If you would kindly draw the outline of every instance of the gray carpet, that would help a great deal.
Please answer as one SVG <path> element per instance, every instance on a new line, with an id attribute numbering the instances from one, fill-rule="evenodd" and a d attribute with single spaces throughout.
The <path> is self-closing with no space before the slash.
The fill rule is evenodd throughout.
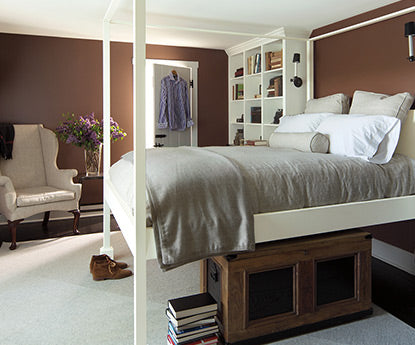
<path id="1" fill-rule="evenodd" d="M 123 280 L 94 282 L 89 272 L 89 261 L 92 254 L 97 254 L 101 245 L 101 233 L 72 237 L 19 243 L 17 251 L 9 251 L 7 242 L 0 249 L 0 345 L 55 345 L 59 344 L 100 345 L 129 345 L 133 343 L 133 278 L 129 277 Z M 415 330 L 374 305 L 374 314 L 366 319 L 284 340 L 271 344 L 288 345 L 414 345 Z M 147 337 L 149 345 L 164 345 L 167 322 L 164 313 L 167 299 L 199 292 L 199 263 L 193 263 L 166 273 L 161 272 L 155 260 L 151 260 L 147 262 L 148 276 L 148 326 Z M 115 250 L 117 260 L 132 264 L 132 257 L 120 233 L 115 231 L 112 235 L 112 244 Z"/>

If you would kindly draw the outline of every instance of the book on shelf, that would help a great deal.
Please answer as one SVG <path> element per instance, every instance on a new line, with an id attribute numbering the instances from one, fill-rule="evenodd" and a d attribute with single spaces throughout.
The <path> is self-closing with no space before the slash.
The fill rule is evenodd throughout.
<path id="1" fill-rule="evenodd" d="M 251 123 L 261 123 L 261 107 L 251 107 Z"/>
<path id="2" fill-rule="evenodd" d="M 275 77 L 270 79 L 269 82 L 269 86 L 267 89 L 268 92 L 267 97 L 271 97 L 282 96 L 283 91 L 282 80 L 282 76 L 277 76 Z"/>
<path id="3" fill-rule="evenodd" d="M 261 71 L 261 55 L 260 53 L 256 53 L 255 55 L 250 56 L 247 58 L 248 74 L 253 74 L 262 72 Z"/>
<path id="4" fill-rule="evenodd" d="M 283 58 L 282 50 L 279 51 L 270 52 L 266 52 L 265 55 L 265 69 L 267 70 L 271 70 L 279 68 L 282 68 L 282 64 Z"/>
<path id="5" fill-rule="evenodd" d="M 268 141 L 266 140 L 245 140 L 244 143 L 245 146 L 268 146 Z"/>
<path id="6" fill-rule="evenodd" d="M 232 86 L 232 100 L 239 100 L 244 99 L 244 85 L 242 84 L 236 84 Z"/>
<path id="7" fill-rule="evenodd" d="M 239 68 L 235 71 L 235 72 L 234 76 L 237 77 L 243 76 L 243 69 L 244 71 L 243 67 Z"/>
<path id="8" fill-rule="evenodd" d="M 203 313 L 181 318 L 176 319 L 169 309 L 166 309 L 166 314 L 168 318 L 172 323 L 174 326 L 178 327 L 192 323 L 201 320 L 215 316 L 217 314 L 217 310 L 215 310 Z"/>
<path id="9" fill-rule="evenodd" d="M 193 340 L 188 341 L 190 342 L 186 342 L 183 344 L 188 345 L 213 345 L 218 344 L 219 340 L 218 336 L 216 335 L 212 335 L 214 336 L 209 336 L 205 338 L 201 339 Z M 175 343 L 173 338 L 168 334 L 167 337 L 167 345 L 180 345 L 177 343 Z"/>

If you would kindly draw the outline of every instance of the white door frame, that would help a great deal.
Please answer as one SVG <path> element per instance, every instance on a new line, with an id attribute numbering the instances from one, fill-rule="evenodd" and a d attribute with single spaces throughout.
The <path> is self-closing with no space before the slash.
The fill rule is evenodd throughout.
<path id="1" fill-rule="evenodd" d="M 154 96 L 154 64 L 182 67 L 191 67 L 191 79 L 193 80 L 192 99 L 191 101 L 192 105 L 192 117 L 194 124 L 191 128 L 191 146 L 198 146 L 198 135 L 197 137 L 198 129 L 198 105 L 197 101 L 198 79 L 198 72 L 199 62 L 197 61 L 162 60 L 156 59 L 146 59 L 146 126 L 146 147 L 148 148 L 153 147 L 154 141 Z"/>

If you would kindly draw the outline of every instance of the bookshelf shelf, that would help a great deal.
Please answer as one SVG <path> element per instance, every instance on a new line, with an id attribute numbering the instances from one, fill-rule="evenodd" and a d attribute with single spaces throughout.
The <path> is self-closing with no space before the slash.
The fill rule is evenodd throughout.
<path id="1" fill-rule="evenodd" d="M 278 69 L 273 69 L 264 71 L 263 73 L 265 74 L 269 74 L 278 72 L 282 72 L 283 70 L 283 68 L 276 68 Z"/>
<path id="2" fill-rule="evenodd" d="M 282 101 L 283 97 L 284 96 L 276 96 L 272 97 L 264 97 L 264 100 L 276 100 L 281 99 Z"/>
<path id="3" fill-rule="evenodd" d="M 252 74 L 247 74 L 246 76 L 247 78 L 260 77 L 261 75 L 261 73 L 254 73 Z"/>
<path id="4" fill-rule="evenodd" d="M 306 87 L 297 88 L 289 81 L 294 75 L 294 66 L 292 62 L 293 54 L 298 53 L 306 57 L 306 44 L 301 41 L 278 39 L 253 39 L 234 47 L 227 49 L 229 61 L 229 96 L 228 129 L 228 143 L 232 144 L 238 129 L 243 129 L 244 140 L 256 140 L 260 139 L 267 140 L 278 125 L 272 123 L 277 112 L 282 110 L 284 115 L 291 115 L 303 113 L 306 100 Z M 244 100 L 234 100 L 233 93 L 237 84 L 242 84 Z M 269 34 L 284 36 L 299 36 L 298 33 L 288 33 L 287 29 L 281 28 Z M 306 62 L 301 62 L 298 67 L 298 75 L 303 78 L 306 76 Z M 246 123 L 236 123 L 236 119 L 240 118 L 243 113 Z M 236 72 L 241 73 L 243 67 L 243 76 L 234 77 Z M 255 123 L 250 122 L 255 116 Z M 256 95 L 262 95 L 261 97 L 255 98 Z M 306 61 L 305 57 L 300 61 Z M 277 86 L 275 80 L 279 81 Z M 267 98 L 268 94 L 273 95 Z"/>

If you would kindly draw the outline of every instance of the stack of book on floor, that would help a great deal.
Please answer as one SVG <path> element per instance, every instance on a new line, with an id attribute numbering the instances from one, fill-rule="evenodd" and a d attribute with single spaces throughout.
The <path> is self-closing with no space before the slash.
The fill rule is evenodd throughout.
<path id="1" fill-rule="evenodd" d="M 170 345 L 213 345 L 218 343 L 219 339 L 217 334 L 218 330 L 218 326 L 216 320 L 217 311 L 218 307 L 216 302 L 209 293 L 202 293 L 169 300 L 166 314 L 169 320 L 168 327 L 167 344 Z"/>

